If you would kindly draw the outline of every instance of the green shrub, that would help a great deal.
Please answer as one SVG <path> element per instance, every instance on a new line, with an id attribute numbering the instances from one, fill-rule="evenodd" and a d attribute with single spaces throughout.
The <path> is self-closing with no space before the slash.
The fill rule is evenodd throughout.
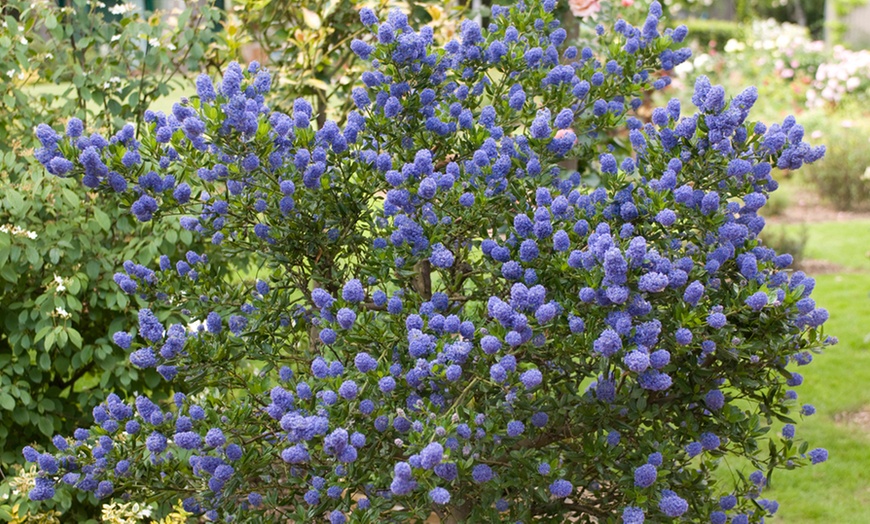
<path id="1" fill-rule="evenodd" d="M 744 38 L 744 34 L 743 25 L 737 22 L 722 20 L 694 18 L 690 18 L 683 21 L 689 30 L 690 38 L 702 45 L 706 46 L 709 42 L 714 41 L 721 47 L 730 39 L 734 39 L 739 40 Z"/>
<path id="2" fill-rule="evenodd" d="M 143 227 L 117 202 L 97 209 L 93 194 L 73 181 L 49 176 L 32 159 L 34 125 L 45 120 L 63 122 L 62 116 L 77 115 L 98 131 L 131 119 L 135 126 L 144 109 L 181 82 L 180 72 L 193 63 L 199 63 L 213 35 L 210 29 L 222 12 L 208 7 L 183 12 L 172 27 L 157 14 L 146 18 L 133 10 L 108 18 L 96 1 L 75 0 L 70 7 L 57 7 L 54 3 L 13 0 L 0 5 L 0 67 L 4 81 L 0 102 L 0 465 L 5 469 L 22 459 L 20 450 L 26 445 L 77 427 L 112 387 L 125 391 L 149 391 L 161 397 L 169 393 L 154 371 L 126 373 L 126 355 L 110 344 L 110 334 L 134 318 L 138 299 L 123 295 L 112 281 L 113 269 L 126 260 L 148 261 L 159 252 L 182 252 L 194 246 L 190 233 L 176 226 Z M 67 497 L 56 502 L 56 508 L 66 511 L 71 505 L 83 503 L 87 497 Z M 82 521 L 94 508 L 80 507 L 65 515 L 73 521 Z M 17 510 L 23 522 L 32 516 L 25 500 Z"/>
<path id="3" fill-rule="evenodd" d="M 798 230 L 790 233 L 786 228 L 780 227 L 778 228 L 771 228 L 765 231 L 762 236 L 762 241 L 765 246 L 779 253 L 788 253 L 792 255 L 793 259 L 793 266 L 800 267 L 804 260 L 806 247 L 808 239 L 808 234 L 806 227 L 802 227 Z"/>
<path id="4" fill-rule="evenodd" d="M 838 210 L 858 210 L 870 208 L 870 178 L 867 174 L 870 163 L 870 144 L 867 133 L 863 130 L 844 128 L 827 134 L 826 141 L 828 149 L 824 160 L 808 168 L 805 175 L 816 188 L 822 198 L 829 202 Z"/>

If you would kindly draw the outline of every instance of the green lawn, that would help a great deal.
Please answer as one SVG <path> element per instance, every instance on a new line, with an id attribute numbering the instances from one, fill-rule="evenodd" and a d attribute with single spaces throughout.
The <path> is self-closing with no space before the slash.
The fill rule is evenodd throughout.
<path id="1" fill-rule="evenodd" d="M 826 325 L 826 332 L 839 338 L 840 344 L 815 357 L 813 364 L 800 369 L 805 378 L 804 385 L 798 388 L 799 401 L 816 405 L 817 413 L 798 425 L 797 434 L 810 442 L 811 447 L 826 447 L 830 453 L 830 460 L 824 464 L 774 475 L 772 488 L 764 495 L 779 502 L 781 508 L 775 521 L 790 523 L 870 523 L 870 421 L 857 422 L 853 414 L 870 410 L 870 347 L 866 339 L 870 329 L 870 283 L 870 219 L 845 222 L 825 222 L 806 225 L 807 239 L 806 258 L 832 261 L 843 268 L 842 272 L 816 276 L 817 283 L 813 296 L 819 306 L 827 308 L 831 315 Z M 794 230 L 802 226 L 785 226 Z"/>
<path id="2" fill-rule="evenodd" d="M 792 235 L 799 235 L 803 229 L 807 236 L 807 242 L 804 257 L 808 259 L 829 261 L 843 267 L 845 271 L 870 271 L 870 224 L 870 220 L 850 220 L 852 221 L 829 222 L 801 225 L 784 225 L 773 224 L 766 227 L 765 232 L 778 232 L 784 230 Z"/>

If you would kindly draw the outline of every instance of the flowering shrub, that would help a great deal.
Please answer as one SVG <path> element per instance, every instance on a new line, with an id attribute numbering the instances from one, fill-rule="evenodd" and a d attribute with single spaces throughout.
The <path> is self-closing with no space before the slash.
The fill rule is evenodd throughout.
<path id="1" fill-rule="evenodd" d="M 271 111 L 263 101 L 274 79 L 257 64 L 231 64 L 216 87 L 207 75 L 197 78 L 197 95 L 174 106 L 170 115 L 148 111 L 143 135 L 128 125 L 110 139 L 84 133 L 73 119 L 63 136 L 42 124 L 36 156 L 53 175 L 76 178 L 94 191 L 117 194 L 140 222 L 174 220 L 213 244 L 202 252 L 122 265 L 113 280 L 139 304 L 138 324 L 112 336 L 136 368 L 154 369 L 179 389 L 171 405 L 113 395 L 93 411 L 95 426 L 53 439 L 55 453 L 26 448 L 23 455 L 42 469 L 30 498 L 49 500 L 65 485 L 104 497 L 172 499 L 182 495 L 185 510 L 216 520 L 413 521 L 431 516 L 470 522 L 551 520 L 644 522 L 672 519 L 755 522 L 776 511 L 777 503 L 760 497 L 773 472 L 825 461 L 826 452 L 799 442 L 795 419 L 815 412 L 791 390 L 803 381 L 793 367 L 810 363 L 814 352 L 835 341 L 822 335 L 827 313 L 809 297 L 815 283 L 757 240 L 765 222 L 757 213 L 776 186 L 771 169 L 796 169 L 821 157 L 825 149 L 808 145 L 793 117 L 769 127 L 746 120 L 757 96 L 751 87 L 729 101 L 723 89 L 700 77 L 692 99 L 700 112 L 686 115 L 676 100 L 653 111 L 650 124 L 629 115 L 647 89 L 667 87 L 669 79 L 656 73 L 686 61 L 685 27 L 660 32 L 661 6 L 654 2 L 642 28 L 621 21 L 591 37 L 600 53 L 567 46 L 549 0 L 494 8 L 490 28 L 463 21 L 459 38 L 435 49 L 430 29 L 413 30 L 399 10 L 382 19 L 366 8 L 359 16 L 379 42 L 352 41 L 352 51 L 372 64 L 352 94 L 356 107 L 341 126 L 330 120 L 315 129 L 311 103 L 298 98 L 288 114 Z M 748 459 L 756 471 L 729 484 L 713 478 L 723 456 Z M 243 274 L 229 274 L 216 257 L 249 261 Z M 562 173 L 559 161 L 576 159 L 582 171 Z M 153 311 L 171 307 L 175 321 L 163 322 Z M 583 184 L 592 174 L 602 179 L 600 188 Z M 776 420 L 788 423 L 779 435 L 770 430 Z"/>
<path id="2" fill-rule="evenodd" d="M 354 39 L 376 38 L 359 19 L 358 12 L 366 2 L 362 0 L 335 2 L 324 5 L 320 1 L 290 2 L 282 0 L 243 0 L 233 2 L 233 8 L 228 13 L 227 29 L 223 34 L 229 57 L 234 55 L 239 47 L 242 56 L 249 54 L 262 59 L 262 65 L 269 67 L 276 81 L 269 91 L 270 108 L 285 112 L 291 111 L 294 98 L 301 96 L 313 101 L 313 118 L 321 125 L 329 116 L 338 119 L 354 107 L 351 94 L 355 82 L 364 70 L 364 63 L 349 49 L 349 43 Z M 443 2 L 417 2 L 409 15 L 412 24 L 418 21 L 429 21 L 435 29 L 435 41 L 451 38 L 455 32 L 454 10 L 442 8 Z M 383 0 L 379 3 L 382 7 L 408 5 L 401 2 Z M 297 74 L 304 69 L 305 74 Z"/>
<path id="3" fill-rule="evenodd" d="M 836 106 L 849 96 L 856 97 L 860 102 L 865 102 L 870 91 L 870 50 L 853 51 L 846 49 L 842 46 L 835 46 L 831 58 L 818 66 L 811 89 L 807 91 L 807 106 L 814 107 Z"/>
<path id="4" fill-rule="evenodd" d="M 136 319 L 136 311 L 110 278 L 117 264 L 129 258 L 146 263 L 168 250 L 184 252 L 197 245 L 191 232 L 182 230 L 177 223 L 141 224 L 112 199 L 99 198 L 78 182 L 50 176 L 31 156 L 38 142 L 31 130 L 39 123 L 75 114 L 94 128 L 138 118 L 153 101 L 179 81 L 178 70 L 198 64 L 220 11 L 205 7 L 179 13 L 176 26 L 157 15 L 146 17 L 123 6 L 114 6 L 115 16 L 105 16 L 96 0 L 74 0 L 59 8 L 57 2 L 10 0 L 0 4 L 0 61 L 4 89 L 0 102 L 0 361 L 0 465 L 7 472 L 10 465 L 21 460 L 22 447 L 60 432 L 71 432 L 110 391 L 168 392 L 155 370 L 129 370 L 124 352 L 111 344 L 108 334 Z M 66 520 L 85 521 L 86 514 L 66 512 Z M 67 86 L 51 93 L 39 83 Z M 19 515 L 27 520 L 28 500 L 21 503 Z M 130 75 L 131 63 L 138 64 L 137 75 Z M 69 497 L 57 506 L 66 511 Z"/>

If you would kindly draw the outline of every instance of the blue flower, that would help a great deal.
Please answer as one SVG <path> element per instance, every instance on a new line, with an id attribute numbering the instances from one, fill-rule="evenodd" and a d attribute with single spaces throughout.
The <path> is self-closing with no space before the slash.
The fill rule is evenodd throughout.
<path id="1" fill-rule="evenodd" d="M 704 450 L 713 450 L 719 447 L 721 442 L 718 436 L 710 432 L 706 432 L 701 435 L 700 442 Z"/>
<path id="2" fill-rule="evenodd" d="M 635 350 L 628 353 L 624 358 L 624 362 L 627 368 L 634 372 L 639 373 L 646 371 L 650 365 L 649 355 L 643 351 Z"/>
<path id="3" fill-rule="evenodd" d="M 538 139 L 547 138 L 550 136 L 551 132 L 549 125 L 550 114 L 548 110 L 539 110 L 530 127 L 530 132 L 532 137 Z"/>
<path id="4" fill-rule="evenodd" d="M 764 291 L 760 291 L 755 293 L 746 299 L 745 302 L 749 307 L 756 311 L 759 311 L 765 307 L 768 303 L 768 296 Z"/>
<path id="5" fill-rule="evenodd" d="M 371 54 L 374 48 L 360 39 L 354 39 L 351 43 L 350 47 L 353 52 L 362 59 L 367 60 Z"/>
<path id="6" fill-rule="evenodd" d="M 54 482 L 50 479 L 46 477 L 36 477 L 35 482 L 35 486 L 28 494 L 30 500 L 35 501 L 49 500 L 53 498 L 55 494 Z"/>
<path id="7" fill-rule="evenodd" d="M 221 317 L 217 312 L 211 312 L 207 315 L 205 324 L 208 331 L 213 334 L 219 334 L 222 330 L 222 321 Z"/>
<path id="8" fill-rule="evenodd" d="M 723 407 L 725 403 L 725 398 L 723 393 L 719 389 L 715 389 L 709 391 L 705 396 L 705 403 L 710 411 L 717 411 Z"/>
<path id="9" fill-rule="evenodd" d="M 682 516 L 688 509 L 688 503 L 674 493 L 667 490 L 662 492 L 662 498 L 659 503 L 659 509 L 668 517 L 674 518 Z"/>
<path id="10" fill-rule="evenodd" d="M 523 422 L 514 420 L 509 422 L 507 426 L 507 435 L 510 437 L 516 437 L 523 433 L 525 428 Z"/>
<path id="11" fill-rule="evenodd" d="M 421 467 L 424 469 L 432 469 L 442 461 L 444 450 L 440 444 L 436 442 L 432 442 L 425 447 L 420 453 Z"/>
<path id="12" fill-rule="evenodd" d="M 365 297 L 365 292 L 359 279 L 352 279 L 344 285 L 342 292 L 342 298 L 347 301 L 353 303 L 358 303 L 364 301 Z M 322 307 L 329 307 L 327 306 L 319 306 Z"/>
<path id="13" fill-rule="evenodd" d="M 573 491 L 573 485 L 568 481 L 563 479 L 559 479 L 550 484 L 549 488 L 552 495 L 558 498 L 565 498 L 571 495 Z"/>
<path id="14" fill-rule="evenodd" d="M 645 519 L 645 515 L 643 510 L 639 508 L 629 506 L 623 509 L 622 520 L 624 524 L 643 524 Z"/>
<path id="15" fill-rule="evenodd" d="M 683 300 L 689 304 L 693 306 L 697 304 L 703 295 L 705 290 L 704 286 L 697 280 L 688 285 L 686 289 L 683 296 Z"/>
<path id="16" fill-rule="evenodd" d="M 723 313 L 718 311 L 713 311 L 707 318 L 707 324 L 711 327 L 715 329 L 720 329 L 725 326 L 727 322 L 727 318 Z"/>
<path id="17" fill-rule="evenodd" d="M 451 498 L 449 492 L 445 489 L 440 487 L 436 487 L 429 491 L 429 496 L 434 503 L 441 505 L 445 505 L 449 503 Z"/>
<path id="18" fill-rule="evenodd" d="M 434 245 L 433 244 L 432 253 L 429 259 L 432 264 L 436 267 L 443 268 L 448 268 L 452 266 L 454 262 L 454 257 L 453 253 L 441 244 L 439 243 Z"/>
<path id="19" fill-rule="evenodd" d="M 607 358 L 611 357 L 617 353 L 622 347 L 622 340 L 618 333 L 612 329 L 608 328 L 603 331 L 593 344 L 594 351 Z"/>
<path id="20" fill-rule="evenodd" d="M 636 468 L 634 472 L 634 482 L 635 486 L 642 488 L 650 487 L 655 481 L 657 477 L 657 471 L 655 466 L 648 463 Z"/>
<path id="21" fill-rule="evenodd" d="M 359 17 L 360 15 L 360 21 L 366 26 L 371 26 L 378 23 L 378 19 L 372 8 L 365 7 L 360 10 Z"/>

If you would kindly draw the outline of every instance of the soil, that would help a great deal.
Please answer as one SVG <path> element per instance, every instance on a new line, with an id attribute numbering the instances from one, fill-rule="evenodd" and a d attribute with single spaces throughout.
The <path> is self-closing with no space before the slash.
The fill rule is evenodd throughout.
<path id="1" fill-rule="evenodd" d="M 834 415 L 834 422 L 840 425 L 856 426 L 866 432 L 870 432 L 870 407 L 866 407 L 856 412 L 842 412 Z"/>
<path id="2" fill-rule="evenodd" d="M 804 259 L 798 264 L 799 269 L 810 275 L 853 272 L 857 270 L 848 268 L 832 262 L 825 260 Z"/>

